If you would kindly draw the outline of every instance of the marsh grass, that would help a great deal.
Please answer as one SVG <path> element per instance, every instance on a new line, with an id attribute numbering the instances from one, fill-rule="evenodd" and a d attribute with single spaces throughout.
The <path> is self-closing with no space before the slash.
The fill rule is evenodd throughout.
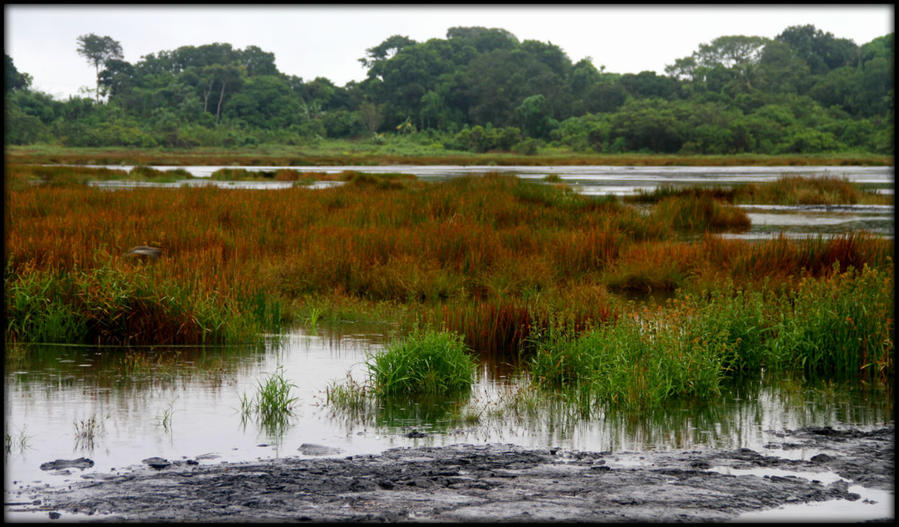
<path id="1" fill-rule="evenodd" d="M 7 431 L 5 434 L 5 439 L 4 443 L 6 454 L 11 454 L 14 448 L 21 452 L 23 452 L 31 446 L 29 445 L 31 438 L 26 432 L 25 428 L 23 427 L 18 434 L 12 435 Z"/>
<path id="2" fill-rule="evenodd" d="M 715 391 L 698 353 L 704 349 L 725 375 L 787 364 L 788 348 L 770 345 L 775 334 L 809 336 L 786 322 L 776 324 L 793 306 L 749 294 L 760 288 L 794 294 L 802 280 L 834 280 L 849 268 L 892 269 L 893 241 L 864 233 L 806 240 L 727 240 L 709 233 L 742 225 L 732 207 L 714 195 L 664 196 L 644 214 L 614 198 L 595 199 L 556 185 L 491 174 L 427 183 L 401 176 L 379 177 L 347 173 L 345 186 L 319 190 L 296 188 L 265 192 L 218 189 L 139 189 L 117 192 L 75 186 L 11 188 L 6 215 L 9 253 L 5 278 L 9 340 L 136 344 L 247 341 L 291 321 L 316 326 L 353 320 L 377 323 L 388 330 L 411 331 L 416 326 L 446 329 L 473 352 L 515 359 L 551 327 L 565 326 L 545 352 L 611 354 L 595 340 L 576 342 L 593 331 L 631 351 L 632 382 L 606 371 L 604 398 L 625 401 L 645 385 L 657 395 L 633 396 L 633 406 L 650 405 L 658 398 L 695 398 Z M 651 333 L 628 326 L 629 302 L 652 304 L 654 294 L 683 299 L 688 292 L 701 303 L 715 284 L 727 284 L 703 319 L 665 327 L 703 327 L 696 345 L 665 328 Z M 893 344 L 880 327 L 863 326 L 888 344 L 877 345 L 857 332 L 865 374 L 890 375 L 893 367 L 881 350 Z M 127 248 L 157 239 L 166 247 L 165 256 L 149 266 L 128 261 L 121 256 Z M 384 378 L 399 391 L 412 372 L 395 373 L 384 365 Z M 418 381 L 435 392 L 456 383 L 437 380 L 437 369 Z M 671 312 L 705 313 L 699 304 L 669 306 Z M 809 367 L 814 376 L 853 368 Z M 683 360 L 663 355 L 660 342 L 683 355 Z M 809 298 L 833 292 L 802 285 Z M 808 308 L 796 320 L 825 319 Z M 658 365 L 670 363 L 671 377 L 663 378 Z M 579 380 L 584 386 L 601 385 L 599 377 Z M 806 351 L 805 365 L 819 361 L 813 351 Z M 728 300 L 737 288 L 745 292 L 741 300 Z M 9 166 L 14 175 L 32 169 Z M 865 317 L 846 312 L 856 324 Z M 607 358 L 596 364 L 616 364 Z"/>
<path id="3" fill-rule="evenodd" d="M 73 421 L 74 426 L 75 448 L 79 449 L 94 450 L 96 441 L 105 434 L 105 428 L 102 421 L 95 414 L 85 419 Z"/>
<path id="4" fill-rule="evenodd" d="M 283 366 L 279 366 L 267 379 L 258 381 L 258 385 L 255 394 L 251 397 L 245 393 L 240 397 L 241 418 L 244 423 L 252 417 L 259 426 L 271 437 L 281 437 L 289 424 L 289 419 L 293 413 L 294 406 L 298 398 L 291 395 L 292 389 L 297 387 L 284 377 Z"/>
<path id="5" fill-rule="evenodd" d="M 50 145 L 7 146 L 6 158 L 18 163 L 128 164 L 137 165 L 228 165 L 267 166 L 345 165 L 360 164 L 370 165 L 401 164 L 517 165 L 528 166 L 552 165 L 675 166 L 822 166 L 855 166 L 860 165 L 893 166 L 893 157 L 885 155 L 850 153 L 791 155 L 740 154 L 734 155 L 614 154 L 582 154 L 563 149 L 534 155 L 491 153 L 480 154 L 445 150 L 440 142 L 426 141 L 410 136 L 391 135 L 384 146 L 373 145 L 368 139 L 329 139 L 307 144 L 301 147 L 273 144 L 262 144 L 250 149 L 203 147 L 184 149 L 85 148 Z"/>
<path id="6" fill-rule="evenodd" d="M 835 272 L 825 279 L 815 280 L 808 276 L 801 281 L 790 303 L 774 326 L 778 336 L 772 343 L 773 352 L 785 366 L 799 370 L 815 378 L 853 379 L 893 381 L 894 330 L 893 277 L 891 273 L 866 267 L 860 270 L 852 268 L 843 273 Z M 833 264 L 836 272 L 839 264 Z"/>
<path id="7" fill-rule="evenodd" d="M 707 186 L 687 187 L 664 184 L 651 191 L 639 191 L 634 195 L 623 198 L 626 202 L 657 203 L 671 199 L 691 198 L 700 200 L 713 199 L 721 202 L 745 204 L 801 205 L 876 204 L 893 204 L 893 195 L 883 195 L 865 191 L 864 186 L 836 176 L 794 176 L 784 175 L 774 181 L 759 183 L 749 183 L 731 188 L 720 186 Z"/>
<path id="8" fill-rule="evenodd" d="M 194 177 L 186 170 L 181 168 L 166 170 L 161 170 L 146 166 L 140 165 L 132 168 L 128 174 L 128 179 L 141 181 L 170 182 L 186 179 L 193 179 Z"/>
<path id="9" fill-rule="evenodd" d="M 467 392 L 474 381 L 476 364 L 459 334 L 444 331 L 423 330 L 413 332 L 402 339 L 389 344 L 385 351 L 370 356 L 366 363 L 369 373 L 371 385 L 375 394 L 380 397 L 387 397 L 399 395 L 449 396 Z"/>
<path id="10" fill-rule="evenodd" d="M 750 183 L 734 188 L 734 202 L 788 205 L 801 205 L 822 204 L 826 205 L 849 204 L 893 204 L 893 195 L 881 195 L 865 192 L 861 185 L 852 183 L 844 178 L 828 176 L 815 177 L 805 176 L 782 176 L 775 181 L 766 183 Z"/>
<path id="11" fill-rule="evenodd" d="M 343 383 L 331 383 L 325 390 L 327 404 L 335 414 L 357 423 L 396 427 L 424 422 L 433 425 L 447 426 L 451 423 L 473 423 L 479 418 L 467 409 L 472 385 L 476 376 L 476 364 L 460 334 L 451 332 L 416 328 L 403 338 L 393 341 L 382 351 L 370 355 L 365 363 L 368 375 L 366 383 L 358 382 L 349 375 Z"/>
<path id="12" fill-rule="evenodd" d="M 15 276 L 7 275 L 7 341 L 114 344 L 115 345 L 174 344 L 255 340 L 262 327 L 272 327 L 281 317 L 279 304 L 258 296 L 252 316 L 243 316 L 238 306 L 229 301 L 193 291 L 172 281 L 157 282 L 149 275 L 138 270 L 113 267 L 99 267 L 67 273 L 47 271 L 26 272 Z"/>
<path id="13" fill-rule="evenodd" d="M 654 407 L 671 398 L 707 398 L 717 396 L 722 372 L 723 350 L 690 334 L 649 323 L 644 324 L 632 319 L 623 319 L 617 323 L 577 336 L 567 334 L 555 335 L 534 344 L 537 350 L 530 362 L 530 370 L 538 387 L 567 393 L 582 406 L 589 407 L 593 402 L 634 409 Z"/>
<path id="14" fill-rule="evenodd" d="M 672 226 L 676 231 L 691 232 L 705 232 L 742 231 L 749 230 L 751 223 L 746 212 L 739 208 L 727 204 L 706 194 L 686 194 L 686 195 L 666 197 L 658 201 L 652 210 L 651 215 L 663 222 Z"/>
<path id="15" fill-rule="evenodd" d="M 172 400 L 167 407 L 158 418 L 158 422 L 164 431 L 168 433 L 171 432 L 173 413 L 174 415 L 174 408 L 175 400 Z"/>

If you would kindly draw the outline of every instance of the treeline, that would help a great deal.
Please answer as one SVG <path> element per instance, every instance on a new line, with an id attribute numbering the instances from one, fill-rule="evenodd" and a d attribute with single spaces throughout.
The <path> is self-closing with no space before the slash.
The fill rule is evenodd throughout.
<path id="1" fill-rule="evenodd" d="M 521 41 L 507 30 L 476 27 L 449 28 L 446 38 L 418 42 L 396 34 L 366 52 L 367 79 L 340 87 L 322 76 L 309 81 L 277 71 L 273 54 L 252 45 L 242 50 L 225 43 L 183 47 L 147 55 L 133 65 L 122 59 L 121 47 L 111 37 L 80 36 L 78 51 L 97 69 L 94 97 L 71 97 L 63 102 L 30 88 L 30 76 L 18 71 L 6 55 L 6 144 L 56 143 L 68 146 L 180 147 L 273 144 L 302 145 L 325 138 L 355 138 L 384 143 L 386 134 L 409 134 L 451 150 L 536 152 L 540 146 L 555 146 L 579 152 L 637 152 L 698 154 L 859 152 L 893 154 L 893 33 L 860 46 L 809 25 L 789 27 L 774 39 L 750 36 L 724 36 L 702 45 L 691 56 L 678 59 L 661 75 L 646 71 L 636 74 L 618 74 L 595 68 L 589 57 L 573 63 L 558 45 L 530 40 Z"/>

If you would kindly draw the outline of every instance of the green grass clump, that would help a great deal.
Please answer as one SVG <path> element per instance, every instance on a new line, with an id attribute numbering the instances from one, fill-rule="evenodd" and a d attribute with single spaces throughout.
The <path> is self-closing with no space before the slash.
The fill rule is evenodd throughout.
<path id="1" fill-rule="evenodd" d="M 451 332 L 427 330 L 414 332 L 405 339 L 389 345 L 387 350 L 370 357 L 367 363 L 371 383 L 377 396 L 432 395 L 452 395 L 468 391 L 475 378 L 476 365 L 460 335 Z"/>
<path id="2" fill-rule="evenodd" d="M 264 381 L 259 381 L 255 395 L 251 399 L 244 393 L 241 399 L 241 414 L 244 421 L 248 419 L 251 415 L 255 415 L 257 423 L 272 437 L 280 437 L 287 426 L 289 418 L 293 412 L 293 407 L 298 398 L 291 395 L 291 390 L 297 386 L 287 381 L 284 376 L 283 367 L 279 365 L 275 372 Z"/>

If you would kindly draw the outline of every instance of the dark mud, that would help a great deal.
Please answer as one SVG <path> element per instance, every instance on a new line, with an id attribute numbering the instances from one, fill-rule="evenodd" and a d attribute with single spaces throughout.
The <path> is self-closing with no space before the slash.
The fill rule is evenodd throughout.
<path id="1" fill-rule="evenodd" d="M 893 492 L 894 462 L 894 432 L 892 426 L 877 431 L 841 431 L 828 428 L 808 428 L 776 435 L 765 451 L 785 454 L 769 456 L 749 449 L 652 452 L 583 452 L 560 449 L 528 449 L 511 445 L 467 445 L 389 449 L 380 455 L 279 459 L 250 463 L 197 464 L 196 460 L 177 461 L 159 470 L 143 466 L 126 473 L 84 475 L 92 478 L 63 489 L 23 489 L 7 495 L 7 511 L 40 511 L 43 517 L 95 521 L 245 522 L 250 521 L 620 521 L 690 522 L 735 520 L 743 512 L 772 509 L 785 504 L 861 499 L 848 489 L 851 484 Z M 787 454 L 798 449 L 819 451 L 808 459 L 791 459 Z M 794 471 L 801 476 L 764 475 L 764 471 Z M 753 473 L 726 474 L 751 468 Z"/>

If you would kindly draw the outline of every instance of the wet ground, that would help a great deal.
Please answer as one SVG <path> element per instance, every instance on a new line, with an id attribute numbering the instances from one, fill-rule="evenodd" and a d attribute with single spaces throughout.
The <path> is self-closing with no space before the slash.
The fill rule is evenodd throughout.
<path id="1" fill-rule="evenodd" d="M 783 451 L 783 456 L 765 455 L 751 449 L 626 452 L 586 452 L 559 448 L 533 449 L 507 444 L 465 444 L 436 447 L 393 448 L 376 455 L 343 456 L 324 446 L 301 445 L 302 456 L 233 464 L 209 459 L 181 459 L 167 465 L 156 458 L 138 466 L 90 477 L 65 487 L 30 488 L 24 485 L 6 496 L 7 520 L 114 521 L 218 522 L 275 521 L 616 521 L 753 521 L 753 514 L 781 510 L 785 506 L 824 502 L 839 504 L 867 503 L 869 509 L 852 519 L 863 521 L 889 521 L 893 518 L 894 430 L 892 426 L 870 431 L 813 427 L 775 433 L 766 450 Z M 812 449 L 821 451 L 809 459 L 796 459 L 790 452 Z"/>

